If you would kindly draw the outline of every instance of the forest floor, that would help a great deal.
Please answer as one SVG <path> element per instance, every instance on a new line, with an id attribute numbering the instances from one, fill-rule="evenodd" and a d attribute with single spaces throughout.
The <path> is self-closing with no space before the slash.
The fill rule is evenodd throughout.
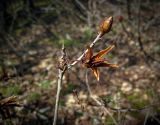
<path id="1" fill-rule="evenodd" d="M 102 40 L 98 42 L 94 48 L 94 52 L 96 53 L 114 43 L 116 46 L 106 58 L 119 65 L 119 68 L 115 69 L 107 68 L 100 69 L 100 80 L 98 83 L 91 71 L 82 66 L 81 62 L 66 73 L 64 77 L 63 82 L 58 119 L 59 124 L 72 125 L 98 125 L 102 124 L 107 125 L 114 125 L 112 118 L 92 100 L 88 96 L 88 91 L 85 83 L 86 81 L 86 70 L 88 73 L 88 78 L 90 87 L 94 97 L 106 104 L 106 107 L 113 116 L 119 125 L 140 125 L 144 123 L 147 125 L 156 125 L 160 124 L 160 89 L 159 85 L 160 77 L 159 73 L 160 69 L 159 57 L 160 51 L 160 46 L 158 42 L 160 38 L 158 33 L 160 29 L 160 25 L 154 25 L 144 22 L 147 13 L 149 13 L 147 10 L 143 11 L 141 25 L 146 28 L 139 34 L 138 30 L 136 14 L 131 16 L 135 17 L 131 21 L 127 20 L 126 15 L 123 16 L 124 20 L 120 21 L 118 16 L 114 13 L 115 7 L 110 10 L 111 12 L 107 12 L 107 17 L 111 13 L 114 15 L 114 23 L 111 32 L 106 35 Z M 53 23 L 55 24 L 45 24 L 40 22 L 24 29 L 17 29 L 15 32 L 16 36 L 8 35 L 12 40 L 12 49 L 6 49 L 6 45 L 2 50 L 3 66 L 1 72 L 0 93 L 2 97 L 6 97 L 14 95 L 18 96 L 20 103 L 24 106 L 16 108 L 16 112 L 12 113 L 12 118 L 4 121 L 5 120 L 0 121 L 0 124 L 6 123 L 4 124 L 37 125 L 51 124 L 53 119 L 56 92 L 58 67 L 58 59 L 61 53 L 61 44 L 64 42 L 69 60 L 74 61 L 86 48 L 97 35 L 96 26 L 90 27 L 86 24 L 72 21 L 72 17 L 62 17 Z M 143 49 L 141 49 L 140 41 L 143 43 Z M 76 90 L 77 96 L 73 95 Z M 149 16 L 153 16 L 151 12 Z M 65 18 L 69 18 L 66 22 Z M 5 66 L 5 72 L 3 69 Z M 110 6 L 115 6 L 111 4 Z M 141 39 L 139 40 L 139 35 Z"/>

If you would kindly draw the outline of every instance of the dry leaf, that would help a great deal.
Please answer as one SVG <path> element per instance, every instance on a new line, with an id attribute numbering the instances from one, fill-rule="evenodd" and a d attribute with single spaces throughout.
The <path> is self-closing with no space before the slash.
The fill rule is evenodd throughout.
<path id="1" fill-rule="evenodd" d="M 86 52 L 85 56 L 83 60 L 83 63 L 85 67 L 90 68 L 91 68 L 97 80 L 99 81 L 99 75 L 100 77 L 98 67 L 106 67 L 117 68 L 118 66 L 118 65 L 110 63 L 105 59 L 101 57 L 105 56 L 104 55 L 109 53 L 114 47 L 114 45 L 111 46 L 105 49 L 100 51 L 100 52 L 93 56 L 93 52 L 91 48 L 89 47 L 88 46 L 87 53 Z"/>

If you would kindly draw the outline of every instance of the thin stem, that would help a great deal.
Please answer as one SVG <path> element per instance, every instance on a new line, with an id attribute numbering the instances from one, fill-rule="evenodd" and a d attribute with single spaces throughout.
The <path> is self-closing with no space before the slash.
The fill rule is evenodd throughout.
<path id="1" fill-rule="evenodd" d="M 115 119 L 105 106 L 105 105 L 95 98 L 93 95 L 88 82 L 88 73 L 86 70 L 86 83 L 85 81 L 87 88 L 87 89 L 89 93 L 90 98 L 98 104 L 106 113 L 110 116 L 113 121 L 115 125 L 119 125 L 118 124 Z"/>
<path id="2" fill-rule="evenodd" d="M 57 88 L 56 101 L 54 114 L 53 125 L 56 125 L 58 114 L 58 112 L 59 102 L 61 89 L 62 81 L 63 76 L 66 70 L 70 68 L 76 64 L 83 58 L 87 51 L 86 49 L 85 52 L 75 61 L 71 64 L 69 65 L 70 64 L 65 64 L 68 66 L 64 67 L 64 70 L 59 69 L 58 83 Z M 92 43 L 90 45 L 91 49 L 93 47 L 98 40 L 100 40 L 101 36 L 101 33 L 99 33 Z M 64 44 L 62 47 L 62 56 L 61 58 L 64 62 L 65 59 L 65 55 L 66 57 L 65 53 Z"/>
<path id="3" fill-rule="evenodd" d="M 59 72 L 58 79 L 57 92 L 56 97 L 56 101 L 54 114 L 53 125 L 56 125 L 57 122 L 58 112 L 59 103 L 61 90 L 62 82 L 63 77 L 65 72 L 67 69 L 66 62 L 65 64 L 65 60 L 66 52 L 65 54 L 64 42 L 62 45 L 62 50 L 61 55 L 62 55 L 60 59 L 60 63 L 59 61 L 60 65 L 61 69 L 60 67 L 58 71 Z"/>
<path id="4" fill-rule="evenodd" d="M 80 61 L 84 56 L 87 52 L 87 50 L 85 50 L 79 58 L 75 60 L 72 64 L 68 65 L 68 67 L 69 69 Z M 90 43 L 90 48 L 92 48 L 99 39 L 100 41 L 101 35 L 101 34 L 100 32 L 91 44 Z"/>
<path id="5" fill-rule="evenodd" d="M 59 69 L 58 83 L 57 89 L 56 100 L 55 109 L 54 114 L 53 125 L 56 125 L 58 114 L 58 112 L 59 102 L 61 89 L 63 76 L 66 70 L 66 68 L 63 70 Z"/>

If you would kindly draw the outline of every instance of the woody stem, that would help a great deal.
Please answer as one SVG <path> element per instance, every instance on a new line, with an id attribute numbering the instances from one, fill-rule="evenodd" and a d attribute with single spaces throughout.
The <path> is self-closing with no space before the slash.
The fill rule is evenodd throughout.
<path id="1" fill-rule="evenodd" d="M 85 50 L 80 57 L 77 57 L 79 58 L 75 60 L 72 64 L 68 65 L 68 69 L 69 69 L 80 61 L 84 56 L 87 52 L 87 50 Z M 90 43 L 90 48 L 92 48 L 99 39 L 100 41 L 101 35 L 101 34 L 100 32 L 91 44 Z"/>

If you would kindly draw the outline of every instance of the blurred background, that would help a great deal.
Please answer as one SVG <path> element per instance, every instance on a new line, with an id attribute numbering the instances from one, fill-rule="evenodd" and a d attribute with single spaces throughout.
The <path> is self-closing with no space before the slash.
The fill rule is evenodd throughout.
<path id="1" fill-rule="evenodd" d="M 114 20 L 112 30 L 107 34 L 95 45 L 94 50 L 95 53 L 109 46 L 114 42 L 116 46 L 106 57 L 110 62 L 118 64 L 120 66 L 118 69 L 100 68 L 100 80 L 98 83 L 90 70 L 89 72 L 89 84 L 93 93 L 97 98 L 105 103 L 108 110 L 116 121 L 118 125 L 160 125 L 160 109 L 159 105 L 160 101 L 160 23 L 160 0 L 1 0 L 0 5 L 0 99 L 15 95 L 19 98 L 20 102 L 23 106 L 18 107 L 7 110 L 7 113 L 0 111 L 0 125 L 51 125 L 53 120 L 57 81 L 58 61 L 62 44 L 64 43 L 69 61 L 74 61 L 94 39 L 98 33 L 98 27 L 101 21 L 106 17 L 113 16 Z M 112 118 L 107 114 L 91 100 L 88 97 L 88 92 L 85 83 L 85 75 L 86 69 L 80 63 L 65 73 L 61 95 L 58 119 L 58 125 L 114 125 Z M 74 96 L 73 91 L 77 93 L 78 96 Z"/>

